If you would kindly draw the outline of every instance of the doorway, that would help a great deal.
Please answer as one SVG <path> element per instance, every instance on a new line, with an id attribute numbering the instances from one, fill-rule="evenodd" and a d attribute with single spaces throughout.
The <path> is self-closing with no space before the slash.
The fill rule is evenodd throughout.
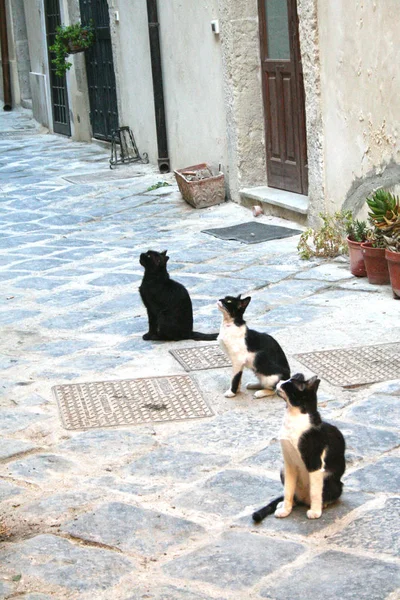
<path id="1" fill-rule="evenodd" d="M 261 55 L 265 124 L 268 186 L 306 195 L 308 191 L 307 146 L 306 137 L 304 88 L 298 29 L 297 0 L 259 0 L 259 12 Z"/>
<path id="2" fill-rule="evenodd" d="M 111 141 L 113 131 L 118 128 L 118 118 L 116 86 L 112 50 L 108 4 L 107 0 L 80 0 L 81 21 L 83 25 L 89 25 L 93 27 L 95 36 L 95 43 L 85 51 L 85 58 L 89 93 L 90 113 L 90 119 L 94 138 L 102 140 Z"/>
<path id="3" fill-rule="evenodd" d="M 68 100 L 66 79 L 65 75 L 61 77 L 55 74 L 56 68 L 51 61 L 54 56 L 48 49 L 49 59 L 50 82 L 53 122 L 53 128 L 54 132 L 69 136 L 71 135 Z M 45 17 L 46 23 L 47 45 L 47 49 L 54 43 L 57 26 L 61 25 L 61 15 L 60 11 L 59 0 L 45 0 Z"/>

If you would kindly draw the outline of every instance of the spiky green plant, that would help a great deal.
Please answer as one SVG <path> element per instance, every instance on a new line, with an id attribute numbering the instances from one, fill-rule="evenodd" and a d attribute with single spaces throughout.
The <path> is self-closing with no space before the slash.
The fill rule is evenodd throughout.
<path id="1" fill-rule="evenodd" d="M 346 225 L 346 231 L 348 236 L 350 240 L 357 242 L 363 242 L 367 240 L 368 230 L 369 230 L 368 225 L 366 221 L 352 220 Z"/>
<path id="2" fill-rule="evenodd" d="M 400 252 L 400 198 L 387 190 L 379 189 L 374 192 L 371 197 L 366 200 L 370 211 L 368 214 L 371 222 L 374 226 L 378 240 L 382 237 L 382 246 L 376 246 L 381 247 L 399 248 L 391 251 Z"/>

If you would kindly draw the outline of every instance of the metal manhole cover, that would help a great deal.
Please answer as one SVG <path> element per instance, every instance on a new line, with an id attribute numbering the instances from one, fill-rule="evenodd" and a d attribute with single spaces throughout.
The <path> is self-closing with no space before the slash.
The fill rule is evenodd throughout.
<path id="1" fill-rule="evenodd" d="M 209 417 L 214 414 L 202 397 L 200 390 L 195 382 L 187 375 L 159 377 L 59 385 L 52 388 L 53 393 L 57 401 L 62 422 L 66 429 L 84 429 L 192 419 Z"/>
<path id="2" fill-rule="evenodd" d="M 298 360 L 318 375 L 334 385 L 348 387 L 395 379 L 400 378 L 400 343 L 387 344 L 313 352 L 294 355 Z"/>
<path id="3" fill-rule="evenodd" d="M 218 345 L 209 345 L 205 346 L 199 346 L 187 348 L 182 348 L 175 350 L 170 350 L 170 352 L 174 357 L 183 367 L 187 371 L 191 371 L 227 367 L 231 366 L 231 362 L 229 359 Z"/>

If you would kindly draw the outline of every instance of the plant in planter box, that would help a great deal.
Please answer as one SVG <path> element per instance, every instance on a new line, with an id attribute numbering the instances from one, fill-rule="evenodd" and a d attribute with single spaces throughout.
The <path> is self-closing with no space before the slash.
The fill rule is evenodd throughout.
<path id="1" fill-rule="evenodd" d="M 368 227 L 366 221 L 352 220 L 347 223 L 346 229 L 347 235 L 347 241 L 349 249 L 350 265 L 350 269 L 352 274 L 358 277 L 364 277 L 367 275 L 364 262 L 361 245 L 362 243 L 367 241 Z"/>
<path id="2" fill-rule="evenodd" d="M 56 74 L 61 77 L 65 76 L 66 71 L 70 69 L 73 64 L 66 60 L 67 55 L 83 51 L 91 46 L 94 41 L 94 33 L 91 26 L 83 26 L 78 23 L 66 26 L 58 26 L 56 30 L 55 40 L 53 45 L 48 49 L 55 55 L 52 62 L 56 69 Z"/>

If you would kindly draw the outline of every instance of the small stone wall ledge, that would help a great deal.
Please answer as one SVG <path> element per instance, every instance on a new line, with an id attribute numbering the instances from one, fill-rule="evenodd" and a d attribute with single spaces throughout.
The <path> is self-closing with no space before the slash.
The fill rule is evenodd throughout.
<path id="1" fill-rule="evenodd" d="M 307 196 L 266 186 L 258 186 L 260 187 L 244 188 L 240 190 L 240 198 L 259 202 L 272 205 L 286 209 L 303 215 L 307 215 L 308 211 L 309 200 Z"/>

